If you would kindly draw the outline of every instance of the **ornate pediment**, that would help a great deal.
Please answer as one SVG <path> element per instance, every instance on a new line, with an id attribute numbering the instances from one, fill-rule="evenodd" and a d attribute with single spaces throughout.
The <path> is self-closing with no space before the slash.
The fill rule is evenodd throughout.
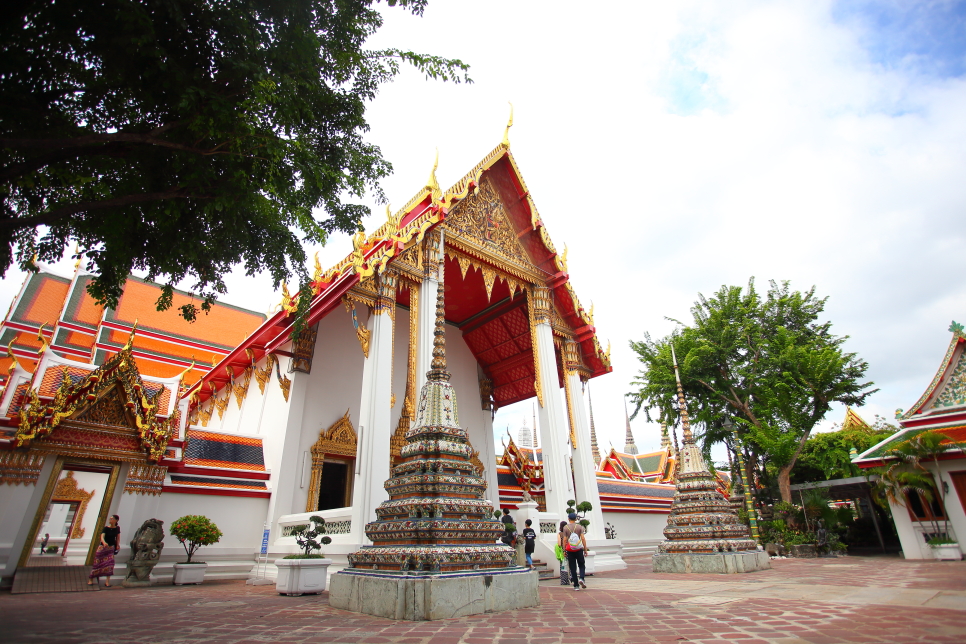
<path id="1" fill-rule="evenodd" d="M 99 425 L 128 428 L 133 430 L 137 429 L 135 422 L 128 414 L 122 392 L 118 387 L 114 387 L 89 407 L 72 417 L 71 420 Z"/>
<path id="2" fill-rule="evenodd" d="M 446 221 L 447 230 L 463 239 L 470 238 L 480 247 L 493 253 L 497 256 L 530 266 L 531 262 L 517 238 L 517 233 L 511 221 L 501 197 L 489 178 L 484 175 L 476 192 L 460 201 L 453 209 Z"/>

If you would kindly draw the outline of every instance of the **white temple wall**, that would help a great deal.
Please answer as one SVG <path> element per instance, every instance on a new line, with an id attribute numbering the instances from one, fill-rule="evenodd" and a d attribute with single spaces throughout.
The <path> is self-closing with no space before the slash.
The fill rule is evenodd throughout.
<path id="1" fill-rule="evenodd" d="M 663 531 L 667 524 L 668 512 L 647 513 L 641 512 L 620 512 L 603 510 L 603 517 L 605 524 L 609 522 L 617 531 L 617 537 L 624 543 L 639 541 L 664 540 Z"/>
<path id="2" fill-rule="evenodd" d="M 312 367 L 310 374 L 290 374 L 307 380 L 296 461 L 288 463 L 273 463 L 273 472 L 282 467 L 295 468 L 299 474 L 294 479 L 290 506 L 276 509 L 275 515 L 291 514 L 305 511 L 311 466 L 310 448 L 318 440 L 319 434 L 340 419 L 347 410 L 354 429 L 358 432 L 362 375 L 365 358 L 353 327 L 350 314 L 341 308 L 333 311 L 320 321 Z M 357 306 L 357 314 L 362 324 L 366 315 L 365 307 Z M 276 442 L 275 452 L 280 452 L 280 442 Z M 280 423 L 279 428 L 284 429 L 284 424 Z M 397 396 L 401 402 L 401 394 Z"/>
<path id="3" fill-rule="evenodd" d="M 499 506 L 499 491 L 488 489 L 496 480 L 496 464 L 491 423 L 485 423 L 485 414 L 491 413 L 483 410 L 480 394 L 479 371 L 477 360 L 463 339 L 462 334 L 456 326 L 446 324 L 447 352 L 447 366 L 452 375 L 451 381 L 456 389 L 460 424 L 467 431 L 472 447 L 479 452 L 479 457 L 486 469 L 484 476 L 488 486 L 484 496 Z"/>
<path id="4" fill-rule="evenodd" d="M 52 473 L 56 457 L 49 455 L 45 459 L 36 485 L 3 485 L 0 495 L 0 577 L 4 578 L 4 584 L 8 583 L 15 572 L 25 541 L 34 535 L 29 534 L 33 517 L 42 500 L 47 483 Z"/>
<path id="5" fill-rule="evenodd" d="M 186 515 L 203 515 L 212 521 L 223 533 L 221 540 L 214 545 L 202 547 L 194 557 L 201 561 L 213 558 L 225 558 L 242 559 L 253 563 L 259 547 L 269 499 L 250 497 L 242 497 L 164 492 L 160 497 L 155 516 L 146 518 L 156 518 L 163 521 L 166 536 L 164 541 L 163 560 L 184 561 L 186 556 L 183 546 L 170 533 L 171 524 L 177 519 Z M 122 540 L 126 546 L 144 519 L 134 524 L 122 525 Z"/>
<path id="6" fill-rule="evenodd" d="M 907 508 L 902 506 L 891 505 L 892 515 L 905 559 L 933 559 L 933 553 L 926 536 L 935 532 L 935 524 L 931 521 L 913 521 Z M 948 484 L 945 503 L 949 524 L 950 537 L 959 540 L 961 552 L 966 546 L 966 513 L 950 476 L 950 472 L 960 472 L 966 470 L 966 459 L 957 459 L 939 462 L 939 469 L 943 481 Z M 936 479 L 936 464 L 923 462 L 923 464 Z M 941 531 L 944 526 L 941 520 L 938 527 Z"/>

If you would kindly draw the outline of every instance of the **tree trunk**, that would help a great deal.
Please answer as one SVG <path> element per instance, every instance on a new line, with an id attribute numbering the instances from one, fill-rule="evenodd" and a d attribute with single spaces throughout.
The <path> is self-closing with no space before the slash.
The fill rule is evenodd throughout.
<path id="1" fill-rule="evenodd" d="M 782 500 L 791 504 L 792 500 L 790 486 L 790 474 L 796 462 L 798 457 L 810 435 L 810 429 L 804 432 L 796 449 L 786 465 L 780 468 L 777 479 Z"/>

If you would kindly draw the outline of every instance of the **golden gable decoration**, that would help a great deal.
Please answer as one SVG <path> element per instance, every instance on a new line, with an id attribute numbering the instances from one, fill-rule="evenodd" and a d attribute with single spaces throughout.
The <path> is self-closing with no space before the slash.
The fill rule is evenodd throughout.
<path id="1" fill-rule="evenodd" d="M 484 176 L 475 193 L 459 202 L 447 218 L 447 228 L 458 235 L 474 237 L 486 247 L 521 263 L 530 264 L 529 260 L 524 254 L 498 192 L 493 186 L 488 177 Z"/>
<path id="2" fill-rule="evenodd" d="M 162 457 L 171 434 L 171 426 L 166 422 L 156 422 L 156 407 L 166 388 L 160 388 L 153 398 L 149 399 L 135 361 L 131 353 L 131 339 L 121 350 L 102 365 L 75 383 L 69 378 L 64 378 L 52 401 L 48 403 L 42 402 L 36 389 L 28 389 L 26 399 L 20 411 L 20 421 L 16 437 L 18 447 L 28 447 L 33 441 L 49 435 L 65 420 L 79 414 L 91 414 L 91 409 L 107 395 L 116 395 L 123 406 L 127 417 L 134 422 L 129 426 L 135 429 L 149 461 L 157 461 Z M 94 412 L 96 417 L 116 419 L 115 402 L 109 401 L 104 404 L 112 407 Z"/>

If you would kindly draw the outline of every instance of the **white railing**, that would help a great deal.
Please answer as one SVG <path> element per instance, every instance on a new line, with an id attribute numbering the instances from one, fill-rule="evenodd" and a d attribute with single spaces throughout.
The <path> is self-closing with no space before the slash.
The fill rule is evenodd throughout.
<path id="1" fill-rule="evenodd" d="M 295 526 L 310 524 L 310 517 L 319 516 L 325 520 L 325 534 L 332 538 L 333 543 L 346 543 L 350 542 L 352 508 L 338 508 L 329 510 L 284 515 L 279 518 L 276 532 L 278 536 L 275 541 L 276 546 L 296 545 L 296 541 L 291 531 Z"/>

